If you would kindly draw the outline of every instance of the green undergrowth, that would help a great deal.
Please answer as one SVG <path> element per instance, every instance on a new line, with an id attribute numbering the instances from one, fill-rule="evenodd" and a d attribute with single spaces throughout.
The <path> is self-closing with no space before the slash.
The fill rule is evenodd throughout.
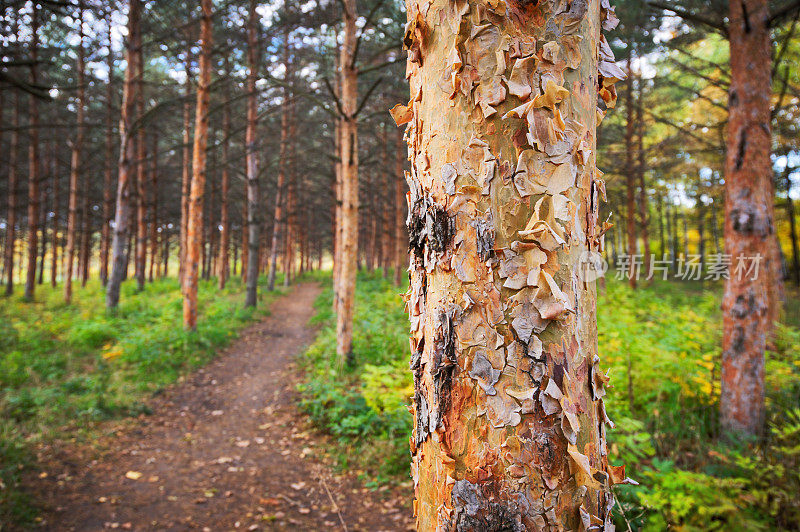
<path id="1" fill-rule="evenodd" d="M 718 431 L 721 324 L 720 302 L 721 286 L 668 282 L 645 285 L 634 291 L 624 284 L 610 279 L 598 297 L 599 349 L 602 367 L 609 369 L 612 378 L 606 401 L 608 413 L 618 426 L 609 432 L 609 457 L 614 464 L 627 464 L 627 473 L 642 485 L 615 487 L 619 502 L 614 510 L 618 528 L 636 530 L 756 530 L 793 529 L 800 520 L 797 495 L 800 491 L 800 330 L 779 325 L 773 347 L 767 354 L 767 404 L 768 432 L 763 442 L 732 445 Z M 408 324 L 399 290 L 377 272 L 361 272 L 357 285 L 354 333 L 354 365 L 341 369 L 335 358 L 335 321 L 330 284 L 316 302 L 317 312 L 314 321 L 322 331 L 303 359 L 307 377 L 301 386 L 302 405 L 314 422 L 336 440 L 334 454 L 342 468 L 358 469 L 372 486 L 408 480 L 411 417 L 407 410 L 413 390 L 408 363 Z"/>
<path id="2" fill-rule="evenodd" d="M 123 284 L 118 312 L 108 313 L 104 306 L 104 290 L 96 280 L 83 288 L 76 288 L 71 306 L 63 302 L 62 287 L 39 286 L 33 303 L 24 301 L 21 295 L 0 299 L 0 522 L 27 522 L 33 517 L 35 504 L 16 488 L 23 470 L 33 465 L 32 450 L 37 443 L 61 439 L 91 439 L 97 421 L 147 413 L 146 399 L 184 374 L 209 362 L 218 350 L 230 342 L 242 327 L 265 313 L 276 294 L 263 291 L 258 309 L 243 308 L 243 285 L 239 277 L 231 279 L 224 291 L 219 291 L 214 280 L 200 282 L 198 294 L 198 326 L 193 333 L 182 328 L 182 300 L 177 279 L 161 279 L 149 284 L 139 293 L 131 280 Z"/>

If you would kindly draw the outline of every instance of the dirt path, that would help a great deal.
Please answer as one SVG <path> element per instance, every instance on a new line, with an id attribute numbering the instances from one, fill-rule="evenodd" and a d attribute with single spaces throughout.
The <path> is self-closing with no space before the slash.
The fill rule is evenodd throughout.
<path id="1" fill-rule="evenodd" d="M 101 452 L 73 449 L 52 450 L 45 479 L 37 479 L 34 487 L 50 510 L 41 524 L 44 529 L 92 531 L 115 528 L 137 530 L 366 530 L 409 530 L 408 493 L 370 492 L 351 476 L 335 476 L 322 460 L 324 439 L 310 431 L 294 406 L 296 377 L 290 361 L 315 335 L 307 326 L 319 287 L 304 283 L 272 305 L 272 315 L 250 328 L 215 361 L 151 401 L 152 414 L 127 424 L 101 445 L 107 449 Z"/>

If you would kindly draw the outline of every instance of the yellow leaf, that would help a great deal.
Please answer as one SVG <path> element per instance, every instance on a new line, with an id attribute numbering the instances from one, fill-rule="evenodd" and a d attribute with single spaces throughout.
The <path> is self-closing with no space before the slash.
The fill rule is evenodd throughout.
<path id="1" fill-rule="evenodd" d="M 132 480 L 137 480 L 143 476 L 144 475 L 140 472 L 136 471 L 130 471 L 126 472 L 125 477 Z"/>

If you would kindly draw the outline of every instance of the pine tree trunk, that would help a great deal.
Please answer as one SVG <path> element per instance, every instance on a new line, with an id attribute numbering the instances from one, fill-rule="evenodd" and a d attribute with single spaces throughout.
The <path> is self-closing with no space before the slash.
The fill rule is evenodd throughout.
<path id="1" fill-rule="evenodd" d="M 220 223 L 221 227 L 220 242 L 220 256 L 218 268 L 218 285 L 220 290 L 224 289 L 230 274 L 229 253 L 230 244 L 229 183 L 230 182 L 229 171 L 230 121 L 231 123 L 230 104 L 225 104 L 223 112 L 223 149 L 222 156 L 223 160 L 221 172 L 221 204 Z M 229 71 L 226 58 L 226 71 Z"/>
<path id="2" fill-rule="evenodd" d="M 627 78 L 626 83 L 626 96 L 625 105 L 626 109 L 625 154 L 626 214 L 627 253 L 629 262 L 628 268 L 628 282 L 631 288 L 636 288 L 637 282 L 637 267 L 634 258 L 637 252 L 636 209 L 635 197 L 636 189 L 636 179 L 634 135 L 636 125 L 634 103 L 634 84 L 632 68 L 632 58 L 629 52 L 626 67 Z"/>
<path id="3" fill-rule="evenodd" d="M 51 286 L 55 288 L 57 285 L 57 280 L 59 260 L 59 253 L 58 249 L 59 245 L 60 217 L 60 200 L 61 202 L 58 157 L 57 147 L 55 138 L 51 140 L 51 152 L 53 156 L 51 160 L 53 208 L 53 221 L 51 247 L 51 273 L 50 278 Z"/>
<path id="4" fill-rule="evenodd" d="M 198 275 L 203 227 L 203 202 L 205 189 L 206 173 L 207 142 L 209 122 L 208 110 L 210 97 L 212 36 L 212 0 L 201 0 L 202 16 L 200 34 L 201 54 L 199 60 L 198 82 L 192 164 L 192 175 L 188 210 L 186 262 L 185 267 L 183 317 L 184 329 L 195 330 L 197 323 L 197 303 Z"/>
<path id="5" fill-rule="evenodd" d="M 10 296 L 13 292 L 14 255 L 16 247 L 16 236 L 18 189 L 19 142 L 20 114 L 20 98 L 18 93 L 13 91 L 14 105 L 12 115 L 11 132 L 8 165 L 8 207 L 4 263 L 5 283 L 5 295 Z"/>
<path id="6" fill-rule="evenodd" d="M 341 209 L 339 289 L 338 293 L 340 300 L 337 316 L 337 354 L 340 365 L 352 358 L 352 335 L 358 248 L 359 226 L 359 183 L 358 134 L 355 113 L 357 104 L 356 33 L 356 22 L 358 17 L 355 0 L 342 0 L 344 33 L 340 57 L 341 79 L 341 100 L 343 116 L 341 122 L 340 156 L 341 164 L 341 182 L 340 195 Z"/>
<path id="7" fill-rule="evenodd" d="M 120 151 L 118 180 L 116 198 L 116 209 L 111 250 L 111 272 L 106 291 L 106 307 L 111 310 L 116 309 L 119 303 L 120 287 L 123 279 L 127 277 L 127 271 L 130 254 L 130 239 L 132 179 L 136 157 L 133 126 L 136 121 L 135 115 L 138 84 L 136 79 L 137 71 L 135 64 L 138 50 L 141 46 L 141 24 L 142 0 L 129 0 L 129 8 L 127 30 L 128 39 L 126 53 L 126 69 L 119 130 L 120 138 Z"/>
<path id="8" fill-rule="evenodd" d="M 106 136 L 105 141 L 103 191 L 102 218 L 100 253 L 100 277 L 102 285 L 106 287 L 108 280 L 108 268 L 111 233 L 111 226 L 113 203 L 112 189 L 113 183 L 113 170 L 112 166 L 113 152 L 113 115 L 114 87 L 113 83 L 114 59 L 112 45 L 112 23 L 109 15 L 108 25 L 108 51 L 107 58 L 108 80 L 106 90 Z"/>
<path id="9" fill-rule="evenodd" d="M 643 257 L 642 266 L 643 270 L 642 274 L 645 278 L 649 276 L 650 267 L 651 253 L 649 235 L 649 207 L 648 196 L 645 184 L 646 160 L 644 146 L 645 127 L 643 117 L 643 100 L 644 94 L 643 81 L 641 76 L 639 76 L 639 84 L 636 105 L 637 145 L 637 152 L 638 162 L 636 166 L 636 172 L 638 180 L 639 190 L 639 219 L 642 241 L 642 251 Z"/>
<path id="10" fill-rule="evenodd" d="M 729 27 L 731 74 L 725 182 L 726 192 L 725 251 L 732 256 L 732 271 L 723 296 L 723 357 L 721 379 L 721 424 L 723 431 L 742 436 L 754 436 L 762 433 L 764 422 L 764 357 L 767 339 L 771 330 L 770 315 L 775 302 L 771 281 L 769 240 L 774 238 L 770 151 L 771 43 L 768 25 L 769 9 L 767 0 L 743 0 L 739 2 L 730 2 Z M 757 255 L 763 258 L 758 276 L 735 274 L 738 261 L 751 262 Z"/>
<path id="11" fill-rule="evenodd" d="M 150 261 L 148 275 L 148 279 L 151 284 L 154 280 L 154 272 L 157 261 L 157 257 L 159 248 L 158 235 L 158 133 L 154 132 L 152 138 L 152 161 L 150 179 L 150 227 L 149 237 L 151 249 L 150 254 Z"/>
<path id="12" fill-rule="evenodd" d="M 39 120 L 38 97 L 31 94 L 29 102 L 29 120 L 30 124 L 29 143 L 28 221 L 28 246 L 26 280 L 24 295 L 26 300 L 30 300 L 34 297 L 36 276 L 36 262 L 38 251 L 38 242 L 40 199 L 39 188 L 40 184 L 39 129 Z M 31 65 L 31 85 L 36 86 L 38 82 L 38 74 L 37 70 L 39 41 L 39 6 L 32 2 L 30 55 Z"/>
<path id="13" fill-rule="evenodd" d="M 796 286 L 800 287 L 800 252 L 798 249 L 798 234 L 796 224 L 795 210 L 794 203 L 791 197 L 792 183 L 788 167 L 785 173 L 785 178 L 787 189 L 787 195 L 786 206 L 787 216 L 789 220 L 791 245 L 792 249 L 792 278 Z"/>
<path id="14" fill-rule="evenodd" d="M 273 292 L 275 285 L 278 253 L 280 248 L 281 238 L 281 230 L 286 214 L 283 207 L 285 192 L 286 175 L 289 167 L 289 106 L 288 101 L 291 96 L 290 90 L 287 85 L 289 81 L 290 64 L 289 47 L 289 39 L 288 28 L 284 32 L 283 55 L 282 59 L 286 73 L 284 82 L 283 99 L 281 110 L 281 127 L 279 151 L 279 163 L 275 197 L 275 204 L 270 248 L 268 290 Z"/>
<path id="15" fill-rule="evenodd" d="M 146 276 L 147 240 L 147 195 L 146 164 L 147 158 L 146 131 L 143 123 L 139 123 L 137 139 L 137 165 L 136 188 L 136 235 L 135 274 L 138 292 L 144 291 Z M 137 72 L 139 87 L 137 95 L 138 99 L 137 104 L 139 117 L 144 117 L 145 113 L 144 96 L 144 76 L 143 53 L 140 49 L 137 59 Z"/>
<path id="16" fill-rule="evenodd" d="M 248 248 L 247 255 L 246 290 L 245 306 L 257 306 L 258 291 L 260 232 L 260 225 L 258 167 L 256 131 L 257 121 L 257 104 L 256 81 L 258 64 L 257 45 L 258 47 L 256 1 L 251 0 L 247 34 L 248 46 L 247 52 L 248 68 L 247 88 L 248 92 L 247 107 L 246 148 L 246 156 L 247 172 L 246 176 L 247 192 L 247 221 L 248 233 L 247 244 Z"/>
<path id="17" fill-rule="evenodd" d="M 182 169 L 181 190 L 181 215 L 179 245 L 179 281 L 183 289 L 186 258 L 189 199 L 191 179 L 191 133 L 190 129 L 191 123 L 191 68 L 190 51 L 186 50 L 184 69 L 186 78 L 183 111 Z"/>
<path id="18" fill-rule="evenodd" d="M 405 300 L 410 315 L 415 424 L 411 445 L 418 531 L 472 530 L 476 531 L 613 528 L 611 483 L 623 481 L 624 471 L 608 465 L 605 439 L 604 376 L 598 366 L 594 284 L 581 277 L 581 254 L 601 251 L 598 205 L 603 183 L 597 179 L 595 160 L 598 90 L 610 106 L 614 100 L 612 82 L 623 77 L 600 34 L 601 20 L 613 28 L 611 13 L 601 9 L 601 1 L 575 2 L 565 11 L 563 2 L 511 0 L 504 2 L 433 0 L 422 13 L 409 1 L 406 41 L 412 101 L 393 110 L 398 123 L 409 122 L 410 171 L 409 226 L 412 255 L 411 286 Z"/>
<path id="19" fill-rule="evenodd" d="M 83 43 L 84 36 L 82 24 L 83 18 L 83 10 L 82 5 L 79 10 L 79 22 L 80 28 L 77 61 L 77 78 L 78 88 L 76 102 L 76 135 L 72 146 L 69 187 L 67 230 L 66 251 L 66 268 L 64 280 L 64 300 L 69 305 L 72 300 L 72 284 L 74 276 L 74 265 L 78 222 L 77 209 L 80 170 L 84 132 L 85 80 L 84 48 Z"/>
<path id="20" fill-rule="evenodd" d="M 407 147 L 403 139 L 403 132 L 399 131 L 397 137 L 397 146 L 395 158 L 395 169 L 394 173 L 395 187 L 395 219 L 394 223 L 395 233 L 395 247 L 394 282 L 396 286 L 400 286 L 405 278 L 407 282 L 408 254 L 408 237 L 405 224 L 407 199 L 406 200 L 407 187 L 404 172 L 404 161 L 407 156 Z"/>

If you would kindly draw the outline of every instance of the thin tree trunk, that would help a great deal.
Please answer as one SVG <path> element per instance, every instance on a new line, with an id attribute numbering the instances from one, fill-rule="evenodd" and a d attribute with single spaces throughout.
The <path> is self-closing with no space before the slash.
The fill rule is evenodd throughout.
<path id="1" fill-rule="evenodd" d="M 28 246 L 26 280 L 24 295 L 26 300 L 30 300 L 34 297 L 36 276 L 36 262 L 38 250 L 38 241 L 40 201 L 40 195 L 39 191 L 40 183 L 39 138 L 39 120 L 38 97 L 31 94 L 29 101 L 29 120 L 30 124 L 29 145 L 28 223 Z M 34 1 L 32 5 L 30 59 L 31 85 L 36 86 L 38 82 L 38 74 L 37 70 L 39 42 L 39 7 Z"/>
<path id="2" fill-rule="evenodd" d="M 146 275 L 147 241 L 147 163 L 147 139 L 144 124 L 140 123 L 137 138 L 136 210 L 136 237 L 135 272 L 137 291 L 143 291 L 145 287 Z M 144 72 L 143 51 L 141 48 L 137 56 L 137 71 L 139 87 L 137 95 L 137 105 L 140 122 L 145 115 L 144 92 Z"/>
<path id="3" fill-rule="evenodd" d="M 106 88 L 106 131 L 104 161 L 103 194 L 100 254 L 100 279 L 103 286 L 107 286 L 108 278 L 108 267 L 111 236 L 111 224 L 113 204 L 112 188 L 113 184 L 113 115 L 114 87 L 113 83 L 114 57 L 112 45 L 112 25 L 110 15 L 108 15 L 108 49 L 107 58 L 108 80 Z"/>
<path id="4" fill-rule="evenodd" d="M 155 131 L 152 136 L 152 160 L 150 186 L 150 196 L 151 200 L 150 205 L 150 241 L 151 247 L 148 277 L 149 282 L 152 283 L 154 279 L 154 271 L 157 260 L 159 246 L 158 237 L 158 160 L 158 135 Z"/>
<path id="5" fill-rule="evenodd" d="M 5 295 L 10 296 L 13 292 L 14 255 L 16 247 L 16 237 L 18 186 L 19 146 L 20 108 L 20 97 L 18 93 L 13 91 L 14 105 L 12 115 L 12 127 L 10 143 L 8 174 L 8 208 L 4 265 L 4 271 L 6 278 Z"/>
<path id="6" fill-rule="evenodd" d="M 352 361 L 353 317 L 357 267 L 359 224 L 359 187 L 358 128 L 355 114 L 357 105 L 356 30 L 357 13 L 355 0 L 342 0 L 344 32 L 340 58 L 341 80 L 341 98 L 342 111 L 340 152 L 341 168 L 341 230 L 339 283 L 340 287 L 338 293 L 340 300 L 337 317 L 337 356 L 340 365 Z"/>
<path id="7" fill-rule="evenodd" d="M 638 131 L 637 140 L 637 149 L 638 163 L 636 166 L 639 188 L 639 218 L 642 241 L 643 267 L 643 273 L 645 277 L 649 277 L 650 267 L 651 253 L 648 227 L 649 223 L 649 208 L 648 196 L 645 184 L 646 160 L 644 145 L 645 128 L 644 124 L 643 113 L 644 84 L 641 75 L 639 79 L 638 95 L 636 105 L 636 122 Z"/>
<path id="8" fill-rule="evenodd" d="M 56 140 L 54 137 L 51 141 L 51 151 L 53 155 L 51 160 L 53 206 L 53 225 L 52 229 L 51 254 L 51 276 L 50 280 L 52 288 L 57 286 L 57 281 L 59 258 L 59 253 L 58 249 L 59 245 L 60 217 L 60 201 L 61 203 L 60 188 L 59 170 Z"/>
<path id="9" fill-rule="evenodd" d="M 191 90 L 191 66 L 190 51 L 186 50 L 184 69 L 186 78 L 183 114 L 182 172 L 181 189 L 181 212 L 179 254 L 179 280 L 183 289 L 186 258 L 188 215 L 191 174 L 191 134 L 190 130 L 191 120 L 191 104 L 190 100 Z"/>
<path id="10" fill-rule="evenodd" d="M 600 0 L 573 3 L 564 11 L 564 3 L 509 0 L 501 9 L 480 0 L 432 0 L 422 13 L 411 3 L 405 43 L 409 50 L 408 70 L 412 97 L 408 107 L 395 108 L 399 123 L 409 121 L 407 137 L 411 154 L 409 225 L 412 254 L 411 285 L 405 301 L 410 315 L 415 424 L 411 444 L 417 530 L 524 531 L 613 529 L 611 484 L 623 481 L 624 469 L 608 465 L 605 436 L 604 373 L 598 368 L 595 283 L 580 280 L 581 254 L 599 250 L 601 236 L 595 167 L 597 86 L 609 103 L 614 97 L 607 85 L 622 76 L 599 33 L 602 9 Z M 547 133 L 564 129 L 564 123 L 580 128 L 563 157 L 548 156 L 563 137 Z M 544 42 L 543 60 L 519 52 L 520 48 Z M 445 79 L 450 90 L 426 90 Z M 550 62 L 562 54 L 569 54 L 570 60 Z M 545 83 L 545 94 L 539 94 L 539 79 Z M 517 168 L 515 180 L 503 180 Z M 509 94 L 500 80 L 509 80 Z"/>
<path id="11" fill-rule="evenodd" d="M 629 53 L 626 64 L 627 77 L 626 84 L 626 111 L 625 154 L 626 202 L 626 223 L 628 266 L 628 282 L 631 288 L 636 288 L 637 282 L 637 263 L 635 259 L 637 243 L 635 194 L 636 190 L 636 179 L 634 135 L 636 125 L 634 103 L 634 84 L 632 68 L 632 54 Z"/>
<path id="12" fill-rule="evenodd" d="M 250 0 L 248 25 L 247 30 L 247 57 L 248 63 L 247 92 L 246 158 L 247 170 L 246 177 L 248 213 L 247 219 L 248 235 L 248 247 L 245 306 L 255 307 L 257 303 L 258 293 L 260 226 L 261 221 L 259 205 L 258 158 L 257 160 L 258 143 L 256 138 L 257 116 L 257 104 L 256 81 L 258 65 L 258 55 L 257 50 L 258 42 L 257 33 L 258 15 L 256 11 L 256 0 Z"/>
<path id="13" fill-rule="evenodd" d="M 723 354 L 720 404 L 722 429 L 727 433 L 746 436 L 761 435 L 764 423 L 764 357 L 767 339 L 772 327 L 770 322 L 771 310 L 774 305 L 769 260 L 769 240 L 774 237 L 770 151 L 771 42 L 768 21 L 770 14 L 767 0 L 742 0 L 730 3 L 729 26 L 731 73 L 725 183 L 726 194 L 725 250 L 732 258 L 732 272 L 726 283 L 722 306 L 723 312 Z M 759 275 L 737 275 L 736 268 L 740 261 L 746 263 L 756 256 L 764 257 Z"/>
<path id="14" fill-rule="evenodd" d="M 190 191 L 187 230 L 187 247 L 184 286 L 183 320 L 185 329 L 195 331 L 197 323 L 197 302 L 198 274 L 203 226 L 203 200 L 205 188 L 206 172 L 207 141 L 209 121 L 208 110 L 210 97 L 212 34 L 212 0 L 201 0 L 202 14 L 200 39 L 201 53 L 199 61 L 198 83 L 192 164 L 192 175 Z"/>
<path id="15" fill-rule="evenodd" d="M 400 286 L 405 276 L 407 281 L 406 271 L 408 267 L 408 237 L 405 224 L 406 214 L 406 197 L 407 187 L 404 172 L 404 161 L 407 156 L 407 148 L 403 138 L 403 132 L 399 129 L 397 137 L 397 146 L 395 160 L 395 170 L 394 174 L 395 184 L 395 250 L 394 281 L 395 285 Z"/>
<path id="16" fill-rule="evenodd" d="M 787 215 L 789 220 L 791 247 L 792 245 L 792 278 L 796 286 L 800 287 L 800 252 L 798 249 L 798 234 L 796 224 L 795 210 L 794 203 L 791 197 L 792 183 L 788 165 L 784 176 L 786 181 L 787 192 L 786 207 Z"/>
<path id="17" fill-rule="evenodd" d="M 45 262 L 47 249 L 47 229 L 48 209 L 46 208 L 47 202 L 48 192 L 47 188 L 43 187 L 41 189 L 40 201 L 42 206 L 40 222 L 41 230 L 41 239 L 38 274 L 37 284 L 42 285 L 44 281 Z M 50 196 L 52 199 L 52 185 L 53 177 L 51 173 L 50 180 Z M 48 155 L 48 159 L 52 159 L 53 155 L 52 153 Z"/>
<path id="18" fill-rule="evenodd" d="M 275 197 L 275 204 L 270 251 L 270 265 L 268 283 L 268 291 L 274 290 L 277 266 L 277 259 L 282 236 L 281 229 L 285 222 L 287 215 L 284 208 L 286 183 L 286 177 L 289 170 L 289 124 L 290 116 L 289 101 L 292 96 L 291 91 L 288 85 L 291 79 L 290 74 L 291 67 L 289 45 L 290 47 L 289 31 L 285 28 L 283 37 L 284 43 L 282 60 L 285 67 L 285 83 L 283 93 L 283 99 L 281 111 L 281 132 L 279 150 L 279 163 Z"/>
<path id="19" fill-rule="evenodd" d="M 231 121 L 230 104 L 225 104 L 223 112 L 223 141 L 221 187 L 221 196 L 220 200 L 221 204 L 220 223 L 221 227 L 220 242 L 220 255 L 218 273 L 219 289 L 224 290 L 230 271 L 229 257 L 230 239 L 229 200 L 229 167 L 230 125 Z M 226 60 L 226 71 L 228 70 L 227 59 Z"/>
<path id="20" fill-rule="evenodd" d="M 81 237 L 79 249 L 79 269 L 78 271 L 81 282 L 81 286 L 85 287 L 88 281 L 89 271 L 90 254 L 92 238 L 90 203 L 89 198 L 90 192 L 88 179 L 84 179 L 82 185 L 82 191 L 81 226 L 80 233 Z"/>
<path id="21" fill-rule="evenodd" d="M 136 79 L 137 71 L 135 64 L 138 50 L 141 46 L 141 29 L 140 24 L 142 8 L 142 0 L 129 0 L 129 8 L 127 28 L 128 39 L 126 51 L 126 60 L 127 66 L 125 74 L 119 131 L 120 137 L 120 149 L 119 168 L 116 199 L 116 209 L 111 250 L 112 263 L 110 275 L 106 291 L 106 307 L 111 310 L 118 308 L 121 282 L 127 275 L 128 262 L 130 254 L 131 182 L 135 161 L 134 124 L 136 120 L 135 114 L 137 97 L 136 92 L 139 86 Z"/>

